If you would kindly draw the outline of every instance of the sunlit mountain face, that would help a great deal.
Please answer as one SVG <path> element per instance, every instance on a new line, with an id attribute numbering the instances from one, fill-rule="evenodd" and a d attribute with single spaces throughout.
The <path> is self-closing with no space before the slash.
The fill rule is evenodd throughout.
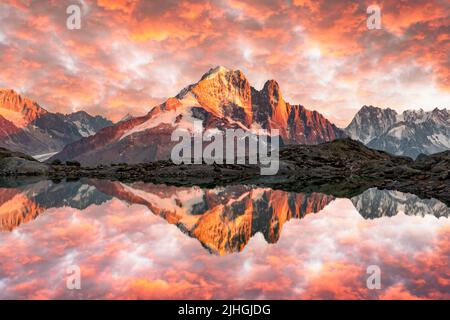
<path id="1" fill-rule="evenodd" d="M 297 299 L 302 298 L 367 299 L 450 299 L 450 274 L 448 270 L 450 251 L 450 233 L 449 208 L 436 199 L 421 199 L 414 195 L 393 191 L 370 189 L 350 199 L 337 198 L 319 193 L 297 193 L 239 185 L 210 189 L 194 187 L 179 187 L 141 183 L 125 183 L 85 179 L 71 182 L 29 181 L 9 183 L 3 181 L 0 193 L 0 298 L 42 299 L 47 298 L 142 298 L 165 299 L 188 298 Z M 367 268 L 374 265 L 381 269 L 381 289 L 367 288 Z M 81 270 L 81 290 L 67 289 L 68 268 L 75 265 Z"/>

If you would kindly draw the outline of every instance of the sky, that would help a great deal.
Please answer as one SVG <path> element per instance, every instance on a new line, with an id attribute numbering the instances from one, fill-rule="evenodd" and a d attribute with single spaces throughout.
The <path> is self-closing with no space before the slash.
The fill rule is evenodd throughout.
<path id="1" fill-rule="evenodd" d="M 446 0 L 379 1 L 319 0 L 183 0 L 179 1 L 113 0 L 52 0 L 48 1 L 16 0 L 0 0 L 0 87 L 13 89 L 31 98 L 50 111 L 67 113 L 80 110 L 102 115 L 116 121 L 128 114 L 145 115 L 153 106 L 176 94 L 184 87 L 199 80 L 210 68 L 220 65 L 242 71 L 256 89 L 261 89 L 266 80 L 274 79 L 279 83 L 285 100 L 321 112 L 339 126 L 346 126 L 363 104 L 399 110 L 423 108 L 427 110 L 450 107 L 450 2 Z M 81 29 L 72 31 L 67 28 L 67 7 L 74 4 L 82 8 Z M 367 24 L 369 5 L 378 5 L 381 11 L 381 29 L 368 29 Z"/>

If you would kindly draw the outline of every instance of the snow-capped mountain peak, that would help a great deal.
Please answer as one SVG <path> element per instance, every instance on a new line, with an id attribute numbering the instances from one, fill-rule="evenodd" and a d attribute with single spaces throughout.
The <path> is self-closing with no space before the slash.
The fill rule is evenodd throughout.
<path id="1" fill-rule="evenodd" d="M 239 70 L 230 70 L 222 66 L 218 66 L 205 73 L 198 82 L 183 89 L 176 97 L 180 100 L 184 100 L 193 102 L 195 98 L 195 103 L 201 106 L 207 111 L 218 117 L 228 117 L 243 122 L 246 126 L 250 126 L 252 121 L 251 90 L 249 82 L 243 73 Z"/>
<path id="2" fill-rule="evenodd" d="M 88 139 L 69 145 L 60 153 L 53 158 L 62 160 L 75 159 L 87 165 L 100 163 L 123 162 L 134 163 L 166 159 L 170 156 L 170 151 L 174 144 L 170 138 L 174 129 L 180 128 L 192 130 L 194 121 L 201 120 L 204 129 L 214 129 L 223 131 L 229 128 L 240 128 L 244 130 L 263 129 L 269 130 L 278 129 L 284 143 L 301 143 L 314 144 L 333 140 L 343 136 L 343 132 L 316 111 L 310 111 L 299 105 L 291 105 L 283 100 L 278 83 L 273 80 L 267 81 L 262 90 L 255 90 L 241 71 L 217 66 L 204 74 L 199 81 L 184 88 L 179 94 L 152 108 L 147 115 L 126 120 L 102 131 Z"/>
<path id="3" fill-rule="evenodd" d="M 396 111 L 389 108 L 383 109 L 376 107 L 364 105 L 355 116 L 350 124 L 346 129 L 346 133 L 352 138 L 360 141 L 366 144 L 388 130 L 392 125 L 398 121 L 398 115 Z"/>
<path id="4" fill-rule="evenodd" d="M 429 154 L 444 151 L 450 149 L 450 114 L 448 110 L 435 108 L 433 111 L 424 111 L 423 109 L 411 110 L 406 110 L 400 114 L 391 109 L 383 109 L 370 106 L 364 106 L 355 116 L 349 126 L 345 129 L 347 134 L 351 137 L 362 142 L 372 148 L 386 151 L 392 154 L 409 156 L 413 158 L 417 157 L 420 153 Z"/>
<path id="5" fill-rule="evenodd" d="M 212 79 L 210 78 L 218 77 L 225 78 L 226 75 L 230 73 L 230 70 L 227 68 L 223 66 L 218 66 L 214 68 L 212 68 L 206 73 L 202 76 L 201 80 Z"/>

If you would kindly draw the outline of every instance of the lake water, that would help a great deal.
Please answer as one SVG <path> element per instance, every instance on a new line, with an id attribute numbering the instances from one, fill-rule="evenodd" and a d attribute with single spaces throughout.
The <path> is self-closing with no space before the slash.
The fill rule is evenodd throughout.
<path id="1" fill-rule="evenodd" d="M 0 299 L 79 299 L 374 299 L 450 299 L 450 208 L 435 199 L 420 199 L 413 195 L 392 191 L 370 189 L 350 199 L 344 199 L 318 193 L 294 193 L 249 186 L 232 186 L 207 189 L 136 183 L 129 184 L 86 179 L 72 182 L 56 183 L 49 181 L 37 181 L 17 186 L 0 187 Z M 380 272 L 380 289 L 369 289 L 367 283 L 372 265 Z M 80 290 L 70 288 L 76 267 L 80 270 Z"/>

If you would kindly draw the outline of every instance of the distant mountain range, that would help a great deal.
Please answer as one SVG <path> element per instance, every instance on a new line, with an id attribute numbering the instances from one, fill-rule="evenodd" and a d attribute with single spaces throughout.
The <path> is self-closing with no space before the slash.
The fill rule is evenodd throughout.
<path id="1" fill-rule="evenodd" d="M 64 146 L 73 142 L 94 134 L 104 128 L 113 124 L 111 121 L 99 116 L 94 117 L 83 111 L 78 112 L 66 115 L 58 113 L 53 113 L 49 112 L 43 108 L 37 103 L 27 98 L 20 95 L 12 90 L 0 90 L 0 146 L 10 150 L 23 152 L 32 155 L 39 160 L 45 160 L 45 158 L 62 150 Z"/>
<path id="2" fill-rule="evenodd" d="M 136 163 L 168 159 L 172 148 L 175 144 L 170 138 L 174 128 L 184 128 L 192 131 L 194 119 L 201 120 L 205 129 L 216 128 L 223 131 L 228 128 L 241 128 L 245 130 L 266 129 L 279 129 L 283 143 L 316 144 L 333 140 L 344 136 L 344 132 L 329 121 L 318 112 L 308 110 L 300 105 L 292 105 L 284 101 L 278 83 L 273 80 L 267 81 L 261 91 L 254 89 L 241 71 L 217 67 L 204 74 L 198 82 L 185 88 L 176 96 L 155 107 L 146 116 L 126 119 L 113 126 L 104 129 L 92 136 L 67 145 L 63 151 L 53 157 L 53 159 L 68 160 L 76 160 L 85 165 L 94 165 L 102 163 Z"/>
<path id="3" fill-rule="evenodd" d="M 116 124 L 100 116 L 92 116 L 82 111 L 66 115 L 48 112 L 37 103 L 10 90 L 0 90 L 0 147 L 29 154 L 41 161 L 48 159 L 76 160 L 85 165 L 120 163 L 133 164 L 168 159 L 175 143 L 170 138 L 174 129 L 181 128 L 192 130 L 194 120 L 201 120 L 205 129 L 215 128 L 223 131 L 229 128 L 239 128 L 250 131 L 261 129 L 278 129 L 283 144 L 319 144 L 348 136 L 363 143 L 370 148 L 386 151 L 394 155 L 403 155 L 415 158 L 420 154 L 432 154 L 450 149 L 450 112 L 445 109 L 426 112 L 422 110 L 409 110 L 400 114 L 390 108 L 384 109 L 371 106 L 363 106 L 346 129 L 340 129 L 316 111 L 309 110 L 300 105 L 291 105 L 284 100 L 278 83 L 273 80 L 267 81 L 261 90 L 254 89 L 241 71 L 217 67 L 204 74 L 199 81 L 184 88 L 179 94 L 152 108 L 145 116 L 137 117 L 128 114 Z"/>
<path id="4" fill-rule="evenodd" d="M 450 112 L 445 109 L 437 109 L 427 112 L 421 110 L 407 110 L 400 114 L 390 108 L 384 109 L 371 106 L 363 106 L 355 116 L 350 124 L 344 131 L 352 138 L 362 142 L 371 148 L 386 151 L 394 155 L 403 155 L 411 157 L 414 159 L 420 154 L 433 154 L 450 149 Z"/>

